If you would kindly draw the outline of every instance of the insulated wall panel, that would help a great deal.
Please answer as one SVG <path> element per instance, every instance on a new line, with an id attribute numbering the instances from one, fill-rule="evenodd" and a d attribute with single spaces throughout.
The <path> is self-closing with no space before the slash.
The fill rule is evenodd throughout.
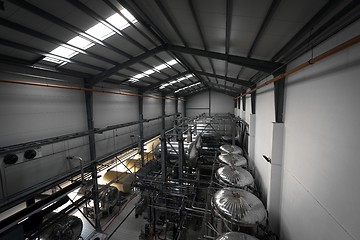
<path id="1" fill-rule="evenodd" d="M 143 109 L 144 119 L 156 118 L 157 117 L 161 116 L 162 112 L 162 106 L 161 99 L 149 98 L 144 98 L 143 101 Z M 161 129 L 161 119 L 159 119 L 146 123 L 144 123 L 144 136 L 147 137 L 153 136 L 156 133 L 160 133 Z"/>
<path id="2" fill-rule="evenodd" d="M 0 83 L 0 145 L 1 147 L 28 142 L 87 130 L 86 112 L 84 92 L 71 90 L 22 85 Z M 66 157 L 71 156 L 81 156 L 85 161 L 89 160 L 88 137 L 83 137 L 74 139 L 52 144 L 42 146 L 40 151 L 41 157 L 12 165 L 4 165 L 1 155 L 0 164 L 2 167 L 2 189 L 5 196 L 10 197 L 38 189 L 43 185 L 55 181 L 58 176 L 72 172 L 79 166 L 79 162 L 67 160 Z M 47 78 L 43 76 L 39 78 L 33 77 L 44 73 L 32 71 L 31 74 L 20 69 L 11 69 L 22 74 L 12 74 L 1 72 L 0 77 L 1 79 L 43 83 L 44 82 L 64 85 L 68 85 L 81 82 L 73 79 L 64 78 L 56 80 L 52 77 Z M 16 152 L 22 158 L 26 149 Z"/>
<path id="3" fill-rule="evenodd" d="M 211 91 L 211 114 L 219 114 L 234 113 L 234 100 L 232 96 L 226 95 L 225 94 L 214 91 Z"/>
<path id="4" fill-rule="evenodd" d="M 282 205 L 281 215 L 282 219 L 281 232 L 282 239 L 296 240 L 305 239 L 327 239 L 331 240 L 340 239 L 360 239 L 360 230 L 358 226 L 360 188 L 358 186 L 360 179 L 358 172 L 360 168 L 359 154 L 360 142 L 360 132 L 359 123 L 360 109 L 358 105 L 360 98 L 358 91 L 360 84 L 358 80 L 360 73 L 360 45 L 357 44 L 317 63 L 291 76 L 287 80 L 286 92 L 284 166 Z M 339 33 L 318 47 L 314 49 L 314 56 L 319 54 L 355 36 L 359 33 L 360 21 L 356 23 Z M 288 70 L 308 60 L 312 53 L 308 53 L 289 65 Z"/>
<path id="5" fill-rule="evenodd" d="M 138 99 L 137 97 L 121 95 L 97 93 L 94 93 L 93 99 L 94 109 L 94 123 L 95 127 L 101 128 L 112 125 L 135 121 L 139 121 L 139 114 Z M 139 134 L 138 125 L 134 125 L 114 130 L 104 132 L 104 133 L 95 135 L 97 157 L 119 150 L 133 143 L 137 143 Z"/>
<path id="6" fill-rule="evenodd" d="M 256 180 L 262 194 L 261 198 L 266 204 L 267 198 L 267 194 L 269 190 L 270 172 L 270 165 L 263 157 L 263 155 L 271 157 L 272 153 L 272 134 L 273 128 L 272 123 L 274 120 L 274 102 L 273 85 L 268 85 L 258 91 L 257 98 L 257 104 L 256 119 L 255 123 L 256 127 L 255 132 L 255 155 L 254 159 L 256 172 Z M 250 109 L 246 107 L 246 114 L 243 115 L 249 115 Z"/>

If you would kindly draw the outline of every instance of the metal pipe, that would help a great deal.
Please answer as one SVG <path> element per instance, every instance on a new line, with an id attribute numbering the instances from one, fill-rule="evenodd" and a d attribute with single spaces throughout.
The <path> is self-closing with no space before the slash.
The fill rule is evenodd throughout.
<path id="1" fill-rule="evenodd" d="M 162 97 L 154 95 L 149 95 L 133 93 L 125 92 L 120 91 L 118 92 L 107 90 L 94 89 L 81 87 L 67 86 L 54 84 L 40 83 L 23 81 L 9 80 L 0 80 L 0 83 L 8 83 L 24 85 L 53 88 L 64 89 L 80 91 L 91 92 L 103 93 L 120 95 L 133 96 L 140 96 L 148 98 L 160 99 L 164 99 L 175 100 L 177 99 L 183 101 L 185 100 L 178 98 L 166 97 Z"/>
<path id="2" fill-rule="evenodd" d="M 257 87 L 250 90 L 234 98 L 237 99 L 247 95 L 266 86 L 271 83 L 278 81 L 301 70 L 322 60 L 337 53 L 354 45 L 360 42 L 360 35 L 356 35 L 358 36 L 352 38 L 333 48 L 313 58 L 312 58 L 306 62 L 295 67 L 265 82 Z"/>
<path id="3" fill-rule="evenodd" d="M 0 233 L 8 229 L 13 226 L 26 217 L 31 215 L 40 209 L 41 209 L 47 206 L 53 202 L 61 198 L 66 194 L 71 191 L 72 191 L 80 186 L 79 182 L 76 182 L 72 184 L 55 193 L 44 199 L 20 211 L 5 219 L 1 221 L 0 222 Z"/>

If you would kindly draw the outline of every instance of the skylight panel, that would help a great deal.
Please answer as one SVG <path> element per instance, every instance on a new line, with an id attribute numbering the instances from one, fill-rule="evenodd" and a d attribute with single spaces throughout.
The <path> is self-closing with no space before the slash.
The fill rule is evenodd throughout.
<path id="1" fill-rule="evenodd" d="M 136 18 L 126 9 L 124 8 L 120 11 L 130 22 L 135 23 L 137 22 Z"/>
<path id="2" fill-rule="evenodd" d="M 61 61 L 61 60 L 49 57 L 46 57 L 42 59 L 49 62 L 58 63 L 56 64 L 60 64 L 64 61 Z"/>
<path id="3" fill-rule="evenodd" d="M 191 88 L 200 84 L 201 84 L 201 82 L 197 82 L 197 83 L 184 87 L 179 89 L 174 92 L 175 93 L 177 93 L 181 91 L 185 90 L 189 88 Z"/>
<path id="4" fill-rule="evenodd" d="M 136 18 L 126 9 L 124 8 L 120 11 L 125 17 L 124 19 L 120 14 L 116 13 L 106 19 L 107 23 L 108 22 L 120 30 L 122 30 L 131 25 L 128 22 L 136 23 L 137 22 Z M 103 23 L 99 23 L 94 26 L 85 31 L 85 32 L 93 37 L 98 39 L 102 41 L 116 33 L 108 27 Z M 85 50 L 96 44 L 80 36 L 76 36 L 68 41 L 67 43 L 75 47 Z M 60 56 L 68 59 L 74 56 L 79 53 L 71 48 L 67 48 L 63 46 L 59 46 L 49 53 Z M 43 60 L 55 63 L 62 64 L 66 63 L 66 61 L 58 59 L 55 57 L 44 57 Z M 152 74 L 155 70 L 147 70 L 152 71 L 147 74 Z"/>
<path id="5" fill-rule="evenodd" d="M 103 40 L 109 37 L 115 33 L 115 32 L 111 30 L 111 29 L 107 27 L 103 24 L 101 23 L 99 23 L 97 24 L 86 31 L 86 33 L 87 33 L 92 36 L 101 40 Z"/>
<path id="6" fill-rule="evenodd" d="M 177 63 L 179 63 L 174 59 L 172 60 L 167 62 L 167 64 L 171 66 Z"/>
<path id="7" fill-rule="evenodd" d="M 139 79 L 145 77 L 146 75 L 142 73 L 135 75 L 133 78 Z"/>
<path id="8" fill-rule="evenodd" d="M 155 69 L 159 71 L 163 69 L 167 68 L 166 64 L 162 64 L 160 65 L 155 67 Z"/>
<path id="9" fill-rule="evenodd" d="M 140 81 L 138 80 L 140 79 L 133 78 L 132 77 L 129 81 L 133 83 Z"/>
<path id="10" fill-rule="evenodd" d="M 145 70 L 144 74 L 149 75 L 150 75 L 155 72 L 153 69 L 151 69 L 146 71 Z"/>
<path id="11" fill-rule="evenodd" d="M 82 49 L 84 50 L 94 45 L 94 43 L 92 43 L 92 42 L 85 39 L 79 36 L 77 36 L 67 42 L 69 44 Z"/>
<path id="12" fill-rule="evenodd" d="M 61 46 L 60 46 L 56 48 L 50 52 L 52 54 L 67 58 L 69 58 L 77 54 L 77 52 L 68 48 Z"/>
<path id="13" fill-rule="evenodd" d="M 115 14 L 106 19 L 108 22 L 120 30 L 122 30 L 129 26 L 130 25 L 122 16 L 118 14 Z"/>

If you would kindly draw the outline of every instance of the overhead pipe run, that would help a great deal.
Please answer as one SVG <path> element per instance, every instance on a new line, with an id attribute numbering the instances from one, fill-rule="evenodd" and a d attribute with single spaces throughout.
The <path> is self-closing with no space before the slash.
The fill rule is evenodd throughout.
<path id="1" fill-rule="evenodd" d="M 103 93 L 121 95 L 131 96 L 135 96 L 139 97 L 140 96 L 148 98 L 160 99 L 179 100 L 184 101 L 183 99 L 177 98 L 167 97 L 163 97 L 152 95 L 148 95 L 133 93 L 119 91 L 119 92 L 107 90 L 94 89 L 81 87 L 66 86 L 62 85 L 42 83 L 30 82 L 23 81 L 9 80 L 4 80 L 0 79 L 0 83 L 9 83 L 13 84 L 26 85 L 42 87 L 65 89 L 79 91 L 90 92 Z"/>
<path id="2" fill-rule="evenodd" d="M 360 35 L 350 39 L 335 47 L 311 59 L 306 62 L 295 67 L 261 84 L 257 87 L 250 90 L 234 98 L 237 99 L 252 93 L 259 89 L 268 85 L 269 84 L 280 80 L 301 70 L 322 60 L 354 45 L 360 42 Z"/>

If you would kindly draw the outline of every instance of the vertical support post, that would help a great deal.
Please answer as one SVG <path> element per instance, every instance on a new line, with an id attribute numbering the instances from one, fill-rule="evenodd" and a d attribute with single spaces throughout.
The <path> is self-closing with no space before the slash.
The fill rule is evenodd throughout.
<path id="1" fill-rule="evenodd" d="M 283 115 L 284 113 L 284 103 L 285 83 L 285 78 L 282 78 L 281 80 L 274 82 L 274 90 L 275 116 L 275 122 L 278 123 L 283 123 L 284 121 Z M 274 73 L 274 77 L 275 77 L 285 72 L 286 70 L 286 65 L 279 70 Z"/>
<path id="2" fill-rule="evenodd" d="M 240 96 L 237 100 L 237 116 L 240 117 L 240 110 L 241 102 L 240 104 L 241 99 Z"/>
<path id="3" fill-rule="evenodd" d="M 162 181 L 165 182 L 166 182 L 167 170 L 167 163 L 166 165 L 167 157 L 167 143 L 166 139 L 165 130 L 163 130 L 161 134 L 161 163 L 162 177 Z"/>
<path id="4" fill-rule="evenodd" d="M 139 127 L 139 146 L 138 146 L 140 151 L 141 163 L 141 167 L 143 167 L 145 163 L 144 162 L 144 135 L 143 110 L 143 97 L 141 96 L 138 97 L 139 111 L 139 122 L 140 120 Z"/>
<path id="5" fill-rule="evenodd" d="M 183 171 L 184 155 L 184 141 L 182 132 L 183 132 L 181 127 L 177 127 L 177 133 L 178 149 L 179 153 L 178 154 L 178 169 L 179 183 L 182 184 L 183 175 Z"/>
<path id="6" fill-rule="evenodd" d="M 209 116 L 211 116 L 211 89 L 209 89 Z"/>
<path id="7" fill-rule="evenodd" d="M 93 197 L 94 206 L 95 222 L 95 229 L 97 232 L 101 232 L 100 216 L 99 199 L 99 194 L 97 178 L 96 154 L 95 136 L 94 134 L 90 134 L 89 137 L 89 145 L 91 162 L 93 163 L 91 171 L 92 178 L 93 184 L 93 193 L 92 191 Z M 87 117 L 88 130 L 93 130 L 94 128 L 93 111 L 93 92 L 90 92 L 86 91 L 85 94 L 86 107 Z M 84 87 L 90 87 L 88 86 L 84 85 L 86 86 Z"/>
<path id="8" fill-rule="evenodd" d="M 175 103 L 175 113 L 176 113 L 180 112 L 178 110 L 178 102 L 179 104 L 178 98 L 176 98 Z"/>
<path id="9" fill-rule="evenodd" d="M 162 129 L 164 132 L 166 127 L 165 120 L 165 97 L 166 96 L 162 95 L 162 100 L 161 98 L 162 104 L 161 103 L 162 109 Z"/>
<path id="10" fill-rule="evenodd" d="M 175 103 L 175 114 L 179 114 L 178 113 L 178 98 L 176 98 Z M 178 121 L 178 117 L 180 116 L 176 115 L 175 115 L 175 119 L 174 124 L 177 125 L 181 125 Z"/>
<path id="11" fill-rule="evenodd" d="M 187 117 L 187 99 L 183 99 L 183 106 L 184 104 L 183 109 L 184 113 L 184 117 Z"/>
<path id="12" fill-rule="evenodd" d="M 246 111 L 246 96 L 243 96 L 242 99 L 242 107 L 243 111 Z"/>
<path id="13" fill-rule="evenodd" d="M 187 138 L 187 142 L 189 143 L 192 142 L 192 135 L 191 128 L 192 127 L 188 126 Z"/>
<path id="14" fill-rule="evenodd" d="M 251 114 L 256 114 L 256 91 L 255 91 L 251 93 Z M 252 89 L 256 88 L 256 84 L 255 86 L 251 87 L 251 89 Z"/>

